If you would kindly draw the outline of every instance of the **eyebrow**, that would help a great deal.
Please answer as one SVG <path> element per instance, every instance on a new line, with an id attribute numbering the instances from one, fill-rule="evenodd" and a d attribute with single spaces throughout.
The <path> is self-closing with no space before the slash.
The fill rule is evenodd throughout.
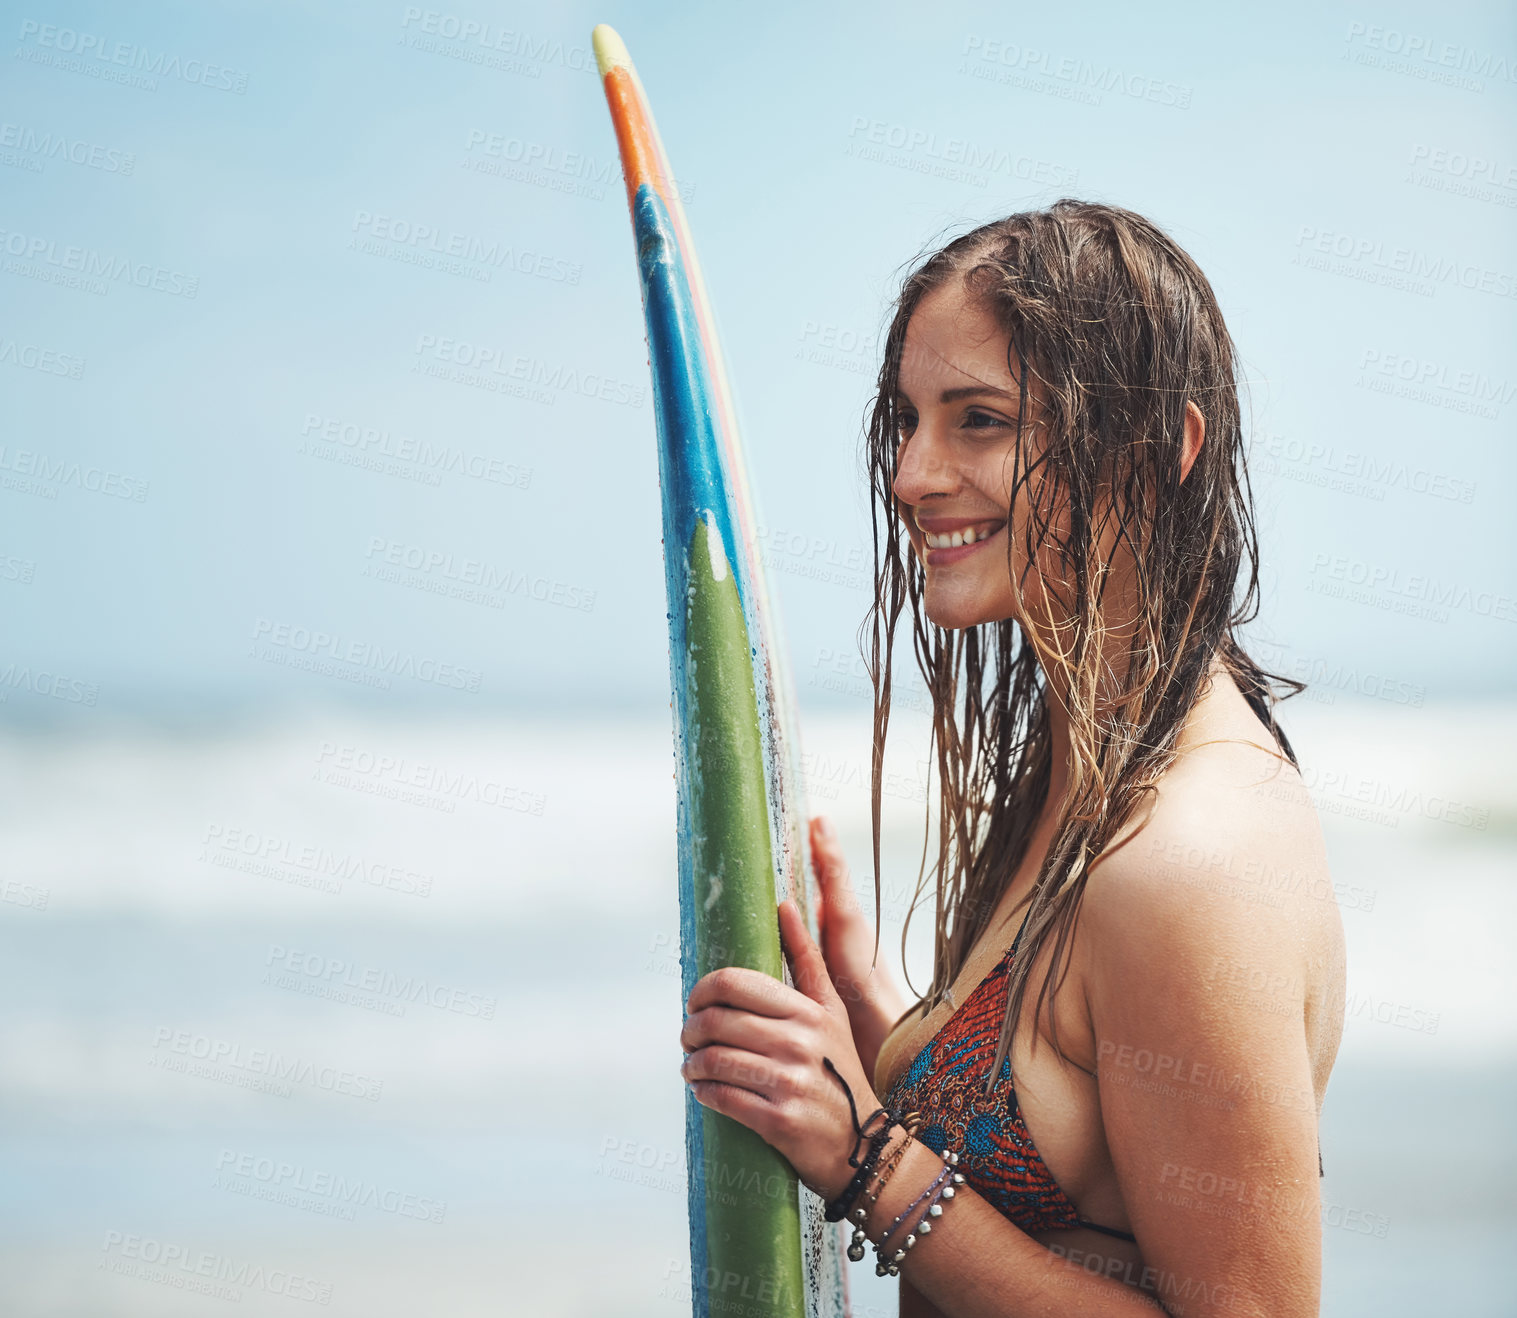
<path id="1" fill-rule="evenodd" d="M 944 390 L 940 395 L 940 403 L 947 404 L 962 398 L 983 395 L 997 396 L 1013 402 L 1017 402 L 1017 395 L 988 385 L 978 385 Z M 910 401 L 905 392 L 898 389 L 897 394 L 900 399 Z"/>

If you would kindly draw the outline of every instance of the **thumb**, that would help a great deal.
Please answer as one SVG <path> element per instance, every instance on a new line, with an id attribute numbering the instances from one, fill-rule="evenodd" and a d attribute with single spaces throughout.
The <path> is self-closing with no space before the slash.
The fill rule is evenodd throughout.
<path id="1" fill-rule="evenodd" d="M 840 1001 L 821 951 L 809 933 L 798 907 L 793 899 L 787 898 L 778 905 L 778 918 L 782 944 L 789 960 L 793 979 L 797 990 L 829 1010 Z"/>

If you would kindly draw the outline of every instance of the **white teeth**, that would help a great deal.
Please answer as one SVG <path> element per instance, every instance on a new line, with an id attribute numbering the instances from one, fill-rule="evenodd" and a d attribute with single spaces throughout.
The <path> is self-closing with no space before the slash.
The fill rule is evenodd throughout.
<path id="1" fill-rule="evenodd" d="M 986 539 L 999 528 L 999 524 L 983 524 L 977 527 L 973 526 L 949 533 L 936 534 L 924 532 L 925 543 L 930 548 L 939 549 L 957 547 Z"/>

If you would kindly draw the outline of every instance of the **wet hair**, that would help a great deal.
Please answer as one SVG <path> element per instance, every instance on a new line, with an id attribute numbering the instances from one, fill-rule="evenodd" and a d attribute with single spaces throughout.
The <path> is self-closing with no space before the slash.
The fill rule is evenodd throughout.
<path id="1" fill-rule="evenodd" d="M 1028 918 L 1010 974 L 1007 1012 L 987 1087 L 1007 1057 L 1033 965 L 1047 942 L 1054 951 L 1035 1006 L 1041 1013 L 1061 976 L 1090 868 L 1171 766 L 1180 729 L 1220 662 L 1293 764 L 1294 756 L 1274 720 L 1274 703 L 1303 684 L 1266 672 L 1246 654 L 1236 630 L 1257 614 L 1259 557 L 1243 444 L 1235 349 L 1209 281 L 1177 243 L 1148 219 L 1122 208 L 1067 199 L 977 227 L 917 261 L 893 306 L 866 437 L 874 544 L 875 598 L 860 633 L 874 688 L 872 820 L 878 930 L 881 874 L 881 795 L 896 623 L 909 602 L 916 659 L 931 698 L 939 813 L 933 979 L 912 1011 L 943 1001 L 1018 870 L 1048 798 L 1052 765 L 1047 680 L 1068 694 L 1071 772 L 1049 846 L 1027 898 Z M 902 447 L 898 387 L 908 321 L 925 296 L 956 281 L 1008 336 L 1007 368 L 1020 387 L 1006 550 L 1019 616 L 948 630 L 923 616 L 923 568 L 907 539 L 893 489 Z M 1204 441 L 1182 484 L 1181 461 L 1187 400 L 1205 419 Z"/>

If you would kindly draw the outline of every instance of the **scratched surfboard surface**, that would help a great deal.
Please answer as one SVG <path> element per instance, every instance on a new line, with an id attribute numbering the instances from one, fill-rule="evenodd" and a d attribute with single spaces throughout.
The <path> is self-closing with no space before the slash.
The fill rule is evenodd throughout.
<path id="1" fill-rule="evenodd" d="M 642 296 L 655 404 L 669 619 L 676 772 L 683 1002 L 698 979 L 719 966 L 744 965 L 791 983 L 782 953 L 775 907 L 785 896 L 794 896 L 815 933 L 805 876 L 808 870 L 791 685 L 778 616 L 769 604 L 756 537 L 756 521 L 732 399 L 713 317 L 676 184 L 635 68 L 617 32 L 599 24 L 593 42 L 625 175 Z M 781 1156 L 748 1128 L 699 1104 L 686 1090 L 686 1138 L 693 1311 L 697 1318 L 766 1315 L 776 1318 L 846 1318 L 850 1314 L 846 1269 L 847 1224 L 824 1222 L 821 1200 L 802 1185 Z"/>

